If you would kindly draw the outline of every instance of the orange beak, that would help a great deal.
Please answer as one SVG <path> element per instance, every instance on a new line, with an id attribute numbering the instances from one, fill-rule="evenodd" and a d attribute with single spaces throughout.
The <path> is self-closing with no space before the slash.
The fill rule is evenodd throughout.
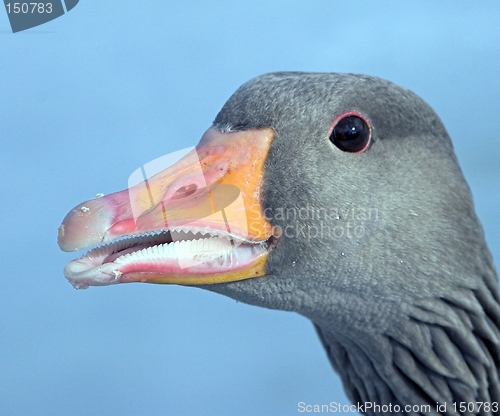
<path id="1" fill-rule="evenodd" d="M 222 133 L 211 127 L 203 136 L 198 146 L 177 162 L 161 170 L 172 157 L 159 158 L 139 169 L 129 178 L 129 189 L 79 204 L 67 214 L 59 228 L 58 243 L 63 251 L 73 251 L 95 245 L 110 243 L 91 250 L 79 259 L 74 260 L 65 267 L 65 275 L 76 288 L 84 288 L 90 285 L 103 285 L 136 281 L 155 283 L 202 284 L 233 281 L 265 275 L 265 265 L 269 251 L 274 244 L 273 229 L 263 214 L 260 200 L 265 161 L 274 135 L 271 129 L 252 130 L 240 132 Z"/>

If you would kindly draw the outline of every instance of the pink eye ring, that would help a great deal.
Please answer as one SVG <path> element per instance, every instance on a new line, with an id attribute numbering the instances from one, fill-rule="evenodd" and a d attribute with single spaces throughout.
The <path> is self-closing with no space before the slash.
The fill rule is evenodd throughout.
<path id="1" fill-rule="evenodd" d="M 371 141 L 371 126 L 365 116 L 360 113 L 354 111 L 350 111 L 344 113 L 335 119 L 332 125 L 331 132 L 329 136 L 330 141 L 338 148 L 344 152 L 355 153 L 362 153 L 367 150 Z"/>

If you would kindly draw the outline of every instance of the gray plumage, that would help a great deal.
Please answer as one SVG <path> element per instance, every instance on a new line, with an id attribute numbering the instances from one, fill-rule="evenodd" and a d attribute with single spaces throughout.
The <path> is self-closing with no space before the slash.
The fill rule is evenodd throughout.
<path id="1" fill-rule="evenodd" d="M 410 91 L 375 77 L 346 74 L 275 73 L 258 77 L 241 86 L 224 106 L 214 121 L 215 127 L 226 131 L 271 127 L 275 134 L 265 166 L 262 199 L 270 223 L 286 232 L 269 256 L 264 277 L 202 287 L 244 302 L 269 308 L 298 312 L 313 322 L 334 369 L 339 373 L 348 397 L 354 402 L 372 402 L 396 405 L 430 405 L 430 411 L 408 412 L 402 414 L 437 414 L 436 403 L 448 403 L 447 415 L 456 415 L 452 402 L 500 402 L 499 364 L 500 360 L 500 299 L 497 275 L 473 206 L 472 197 L 454 154 L 451 141 L 440 119 L 426 103 Z M 349 109 L 363 113 L 371 123 L 373 138 L 372 146 L 363 154 L 346 153 L 333 146 L 328 137 L 332 120 Z M 463 414 L 493 415 L 483 407 L 481 411 Z"/>

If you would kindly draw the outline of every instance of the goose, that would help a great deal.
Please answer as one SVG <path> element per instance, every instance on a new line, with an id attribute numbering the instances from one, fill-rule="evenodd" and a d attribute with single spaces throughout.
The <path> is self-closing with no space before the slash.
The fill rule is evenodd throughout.
<path id="1" fill-rule="evenodd" d="M 462 173 L 448 133 L 436 113 L 417 94 L 378 77 L 353 74 L 280 72 L 261 75 L 245 83 L 228 99 L 196 147 L 170 166 L 158 158 L 155 171 L 130 184 L 128 189 L 83 202 L 67 213 L 58 231 L 58 244 L 63 251 L 73 251 L 96 246 L 64 268 L 65 277 L 77 288 L 133 282 L 193 285 L 260 307 L 297 312 L 312 321 L 334 370 L 339 374 L 346 393 L 359 412 L 370 415 L 495 415 L 500 401 L 500 297 L 497 274 L 474 208 L 471 193 Z"/>

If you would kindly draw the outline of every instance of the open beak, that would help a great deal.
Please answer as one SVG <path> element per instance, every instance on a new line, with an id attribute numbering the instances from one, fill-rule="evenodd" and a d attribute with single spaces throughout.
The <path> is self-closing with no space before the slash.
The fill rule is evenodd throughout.
<path id="1" fill-rule="evenodd" d="M 265 275 L 265 265 L 269 251 L 275 243 L 272 227 L 263 214 L 260 198 L 264 165 L 273 136 L 273 131 L 269 129 L 222 133 L 212 127 L 203 136 L 198 146 L 175 163 L 167 167 L 169 157 L 160 158 L 138 169 L 130 178 L 128 189 L 91 200 L 78 205 L 67 214 L 59 228 L 58 243 L 63 251 L 73 251 L 98 245 L 79 259 L 72 260 L 65 268 L 64 275 L 76 288 L 130 282 L 169 283 L 196 285 L 240 280 Z"/>

